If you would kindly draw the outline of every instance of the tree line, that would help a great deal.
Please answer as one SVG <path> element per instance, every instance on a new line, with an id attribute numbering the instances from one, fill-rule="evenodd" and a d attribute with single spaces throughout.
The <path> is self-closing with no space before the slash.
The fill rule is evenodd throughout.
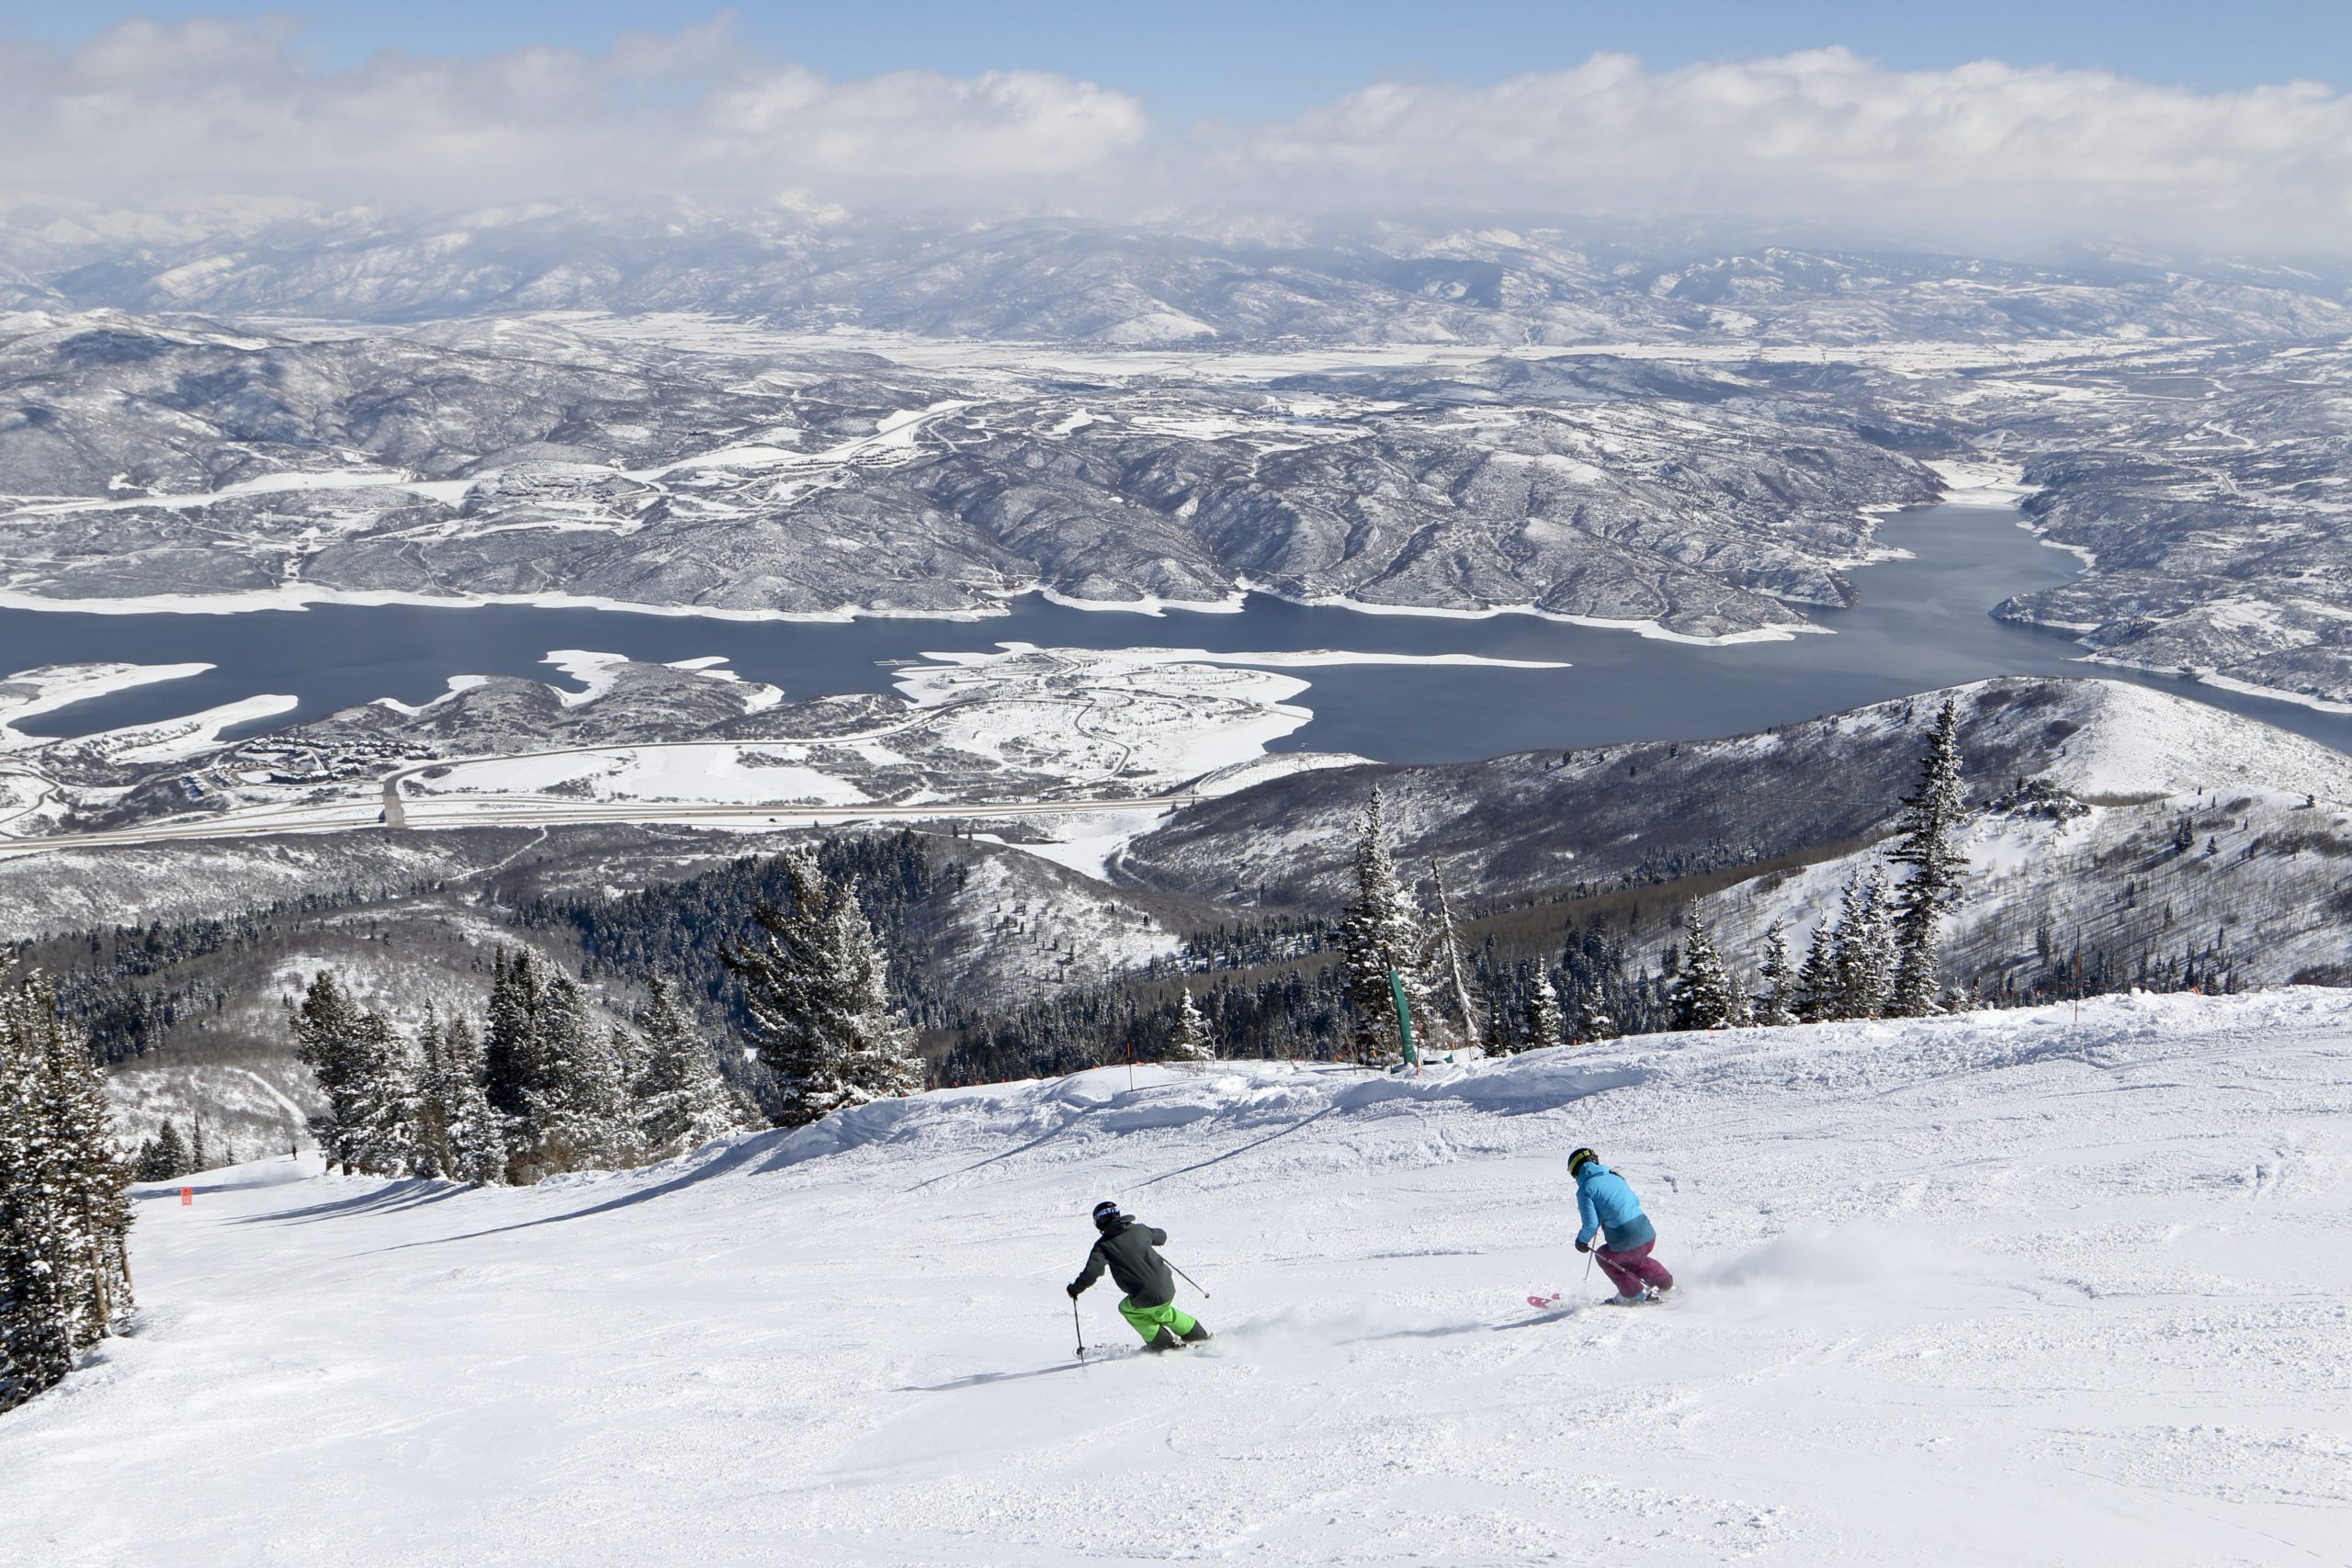
<path id="1" fill-rule="evenodd" d="M 1470 946 L 1432 863 L 1426 902 L 1408 885 L 1389 847 L 1385 801 L 1375 789 L 1357 830 L 1351 863 L 1351 895 L 1337 921 L 1238 925 L 1199 936 L 1134 985 L 1072 990 L 960 1030 L 947 1050 L 942 1080 L 960 1082 L 1069 1071 L 1104 1061 L 1169 1059 L 1188 1005 L 1216 1055 L 1378 1062 L 1399 1052 L 1398 1007 L 1423 1048 L 1476 1045 L 1495 1054 L 1665 1031 L 1928 1013 L 1961 1001 L 1939 970 L 1936 939 L 1940 921 L 1958 907 L 1964 868 L 1955 840 L 1964 818 L 1956 714 L 1948 703 L 1928 736 L 1917 788 L 1901 802 L 1893 844 L 1882 865 L 1854 874 L 1840 891 L 1835 915 L 1817 923 L 1802 963 L 1792 960 L 1782 925 L 1764 933 L 1752 983 L 1742 980 L 1694 906 L 1652 966 L 1634 953 L 1628 931 L 1594 914 L 1569 925 L 1550 957 L 1507 958 L 1489 939 Z M 1281 966 L 1272 976 L 1232 973 L 1250 964 Z"/>
<path id="2" fill-rule="evenodd" d="M 1408 897 L 1385 847 L 1381 799 L 1375 791 L 1353 857 L 1355 892 L 1338 931 L 1353 1016 L 1351 1042 L 1363 1061 L 1398 1051 L 1403 1022 L 1443 1043 L 1484 1044 L 1502 1051 L 1607 1038 L 1627 1031 L 1620 1011 L 1634 1012 L 1640 1026 L 1696 1030 L 1887 1016 L 1917 1017 L 1961 1004 L 1942 980 L 1938 953 L 1940 922 L 1958 907 L 1966 870 L 1955 837 L 1966 816 L 1955 706 L 1947 699 L 1930 733 L 1916 790 L 1903 799 L 1885 864 L 1908 873 L 1898 884 L 1878 868 L 1848 878 L 1837 917 L 1815 925 L 1804 963 L 1792 964 L 1783 927 L 1777 919 L 1765 934 L 1754 987 L 1744 983 L 1720 951 L 1695 903 L 1686 914 L 1682 942 L 1661 962 L 1662 982 L 1625 983 L 1623 950 L 1585 953 L 1532 986 L 1515 1019 L 1493 1017 L 1483 1043 L 1453 923 L 1439 884 L 1438 908 L 1426 910 Z"/>
<path id="3" fill-rule="evenodd" d="M 135 1180 L 160 1182 L 239 1163 L 234 1142 L 224 1143 L 216 1157 L 208 1145 L 200 1117 L 190 1117 L 190 1133 L 183 1136 L 176 1123 L 166 1118 L 156 1135 L 142 1140 L 130 1162 Z"/>
<path id="4" fill-rule="evenodd" d="M 345 1173 L 442 1179 L 481 1184 L 528 1184 L 565 1171 L 630 1167 L 673 1156 L 721 1134 L 763 1125 L 800 1126 L 837 1110 L 921 1089 L 926 1077 L 911 1028 L 891 998 L 887 954 L 859 900 L 856 878 L 829 876 L 812 852 L 796 849 L 773 863 L 782 901 L 752 900 L 740 938 L 707 950 L 744 997 L 743 1036 L 763 1070 L 757 1102 L 728 1082 L 718 1054 L 741 1047 L 707 1036 L 669 975 L 650 976 L 645 1001 L 627 1022 L 603 1015 L 582 980 L 525 949 L 497 952 L 480 1020 L 433 1014 L 404 1033 L 383 1010 L 360 1005 L 329 970 L 313 976 L 292 1023 L 297 1055 L 311 1071 L 328 1108 L 311 1125 L 329 1165 Z"/>

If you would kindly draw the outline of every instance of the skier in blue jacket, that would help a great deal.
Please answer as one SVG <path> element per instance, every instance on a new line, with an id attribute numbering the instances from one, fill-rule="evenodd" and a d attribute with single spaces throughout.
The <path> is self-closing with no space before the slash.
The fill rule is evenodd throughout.
<path id="1" fill-rule="evenodd" d="M 1661 1299 L 1675 1287 L 1671 1273 L 1649 1256 L 1656 1241 L 1656 1231 L 1629 1184 L 1601 1163 L 1592 1148 L 1577 1148 L 1568 1158 L 1568 1170 L 1576 1181 L 1581 1226 L 1575 1244 L 1579 1253 L 1592 1253 L 1619 1292 L 1610 1304 L 1630 1305 Z M 1597 1252 L 1592 1245 L 1597 1235 L 1602 1245 Z"/>

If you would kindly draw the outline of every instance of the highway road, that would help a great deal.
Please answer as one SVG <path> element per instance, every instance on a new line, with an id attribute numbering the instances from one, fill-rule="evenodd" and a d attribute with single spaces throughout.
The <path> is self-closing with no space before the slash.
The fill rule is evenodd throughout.
<path id="1" fill-rule="evenodd" d="M 419 801 L 398 794 L 398 775 L 386 779 L 379 814 L 361 803 L 254 807 L 210 818 L 17 839 L 0 837 L 0 860 L 60 851 L 365 830 L 423 830 L 475 827 L 538 827 L 604 823 L 698 826 L 746 830 L 878 820 L 987 819 L 1170 809 L 1195 803 L 1191 791 L 1154 796 L 1041 798 L 1016 800 L 812 806 L 748 803 L 587 802 L 527 797 L 467 796 Z"/>

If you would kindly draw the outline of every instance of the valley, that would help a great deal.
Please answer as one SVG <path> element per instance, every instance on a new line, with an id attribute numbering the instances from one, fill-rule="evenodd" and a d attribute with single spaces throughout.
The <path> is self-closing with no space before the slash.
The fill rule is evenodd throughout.
<path id="1" fill-rule="evenodd" d="M 2263 1568 L 2344 1557 L 2352 1495 L 2352 18 L 2326 6 L 311 6 L 25 2 L 0 27 L 0 1564 L 15 1567 L 1020 1568 L 1555 1563 Z"/>

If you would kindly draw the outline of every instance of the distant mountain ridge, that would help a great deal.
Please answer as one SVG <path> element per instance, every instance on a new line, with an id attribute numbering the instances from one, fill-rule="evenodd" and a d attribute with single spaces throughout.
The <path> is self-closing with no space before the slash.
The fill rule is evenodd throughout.
<path id="1" fill-rule="evenodd" d="M 815 328 L 845 325 L 938 336 L 1123 344 L 1284 340 L 1509 344 L 1756 337 L 1835 344 L 1915 337 L 1990 342 L 2057 335 L 2301 338 L 2352 331 L 2340 279 L 2285 269 L 2217 265 L 2194 271 L 2087 254 L 2053 266 L 1921 254 L 1605 241 L 1560 231 L 1374 229 L 1256 239 L 1047 220 L 938 226 L 820 221 L 787 209 L 714 209 L 682 200 L 591 209 L 531 207 L 412 218 L 358 210 L 291 212 L 280 206 L 210 209 L 170 220 L 21 204 L 0 208 L 0 303 L 396 322 L 540 310 L 709 311 Z"/>

